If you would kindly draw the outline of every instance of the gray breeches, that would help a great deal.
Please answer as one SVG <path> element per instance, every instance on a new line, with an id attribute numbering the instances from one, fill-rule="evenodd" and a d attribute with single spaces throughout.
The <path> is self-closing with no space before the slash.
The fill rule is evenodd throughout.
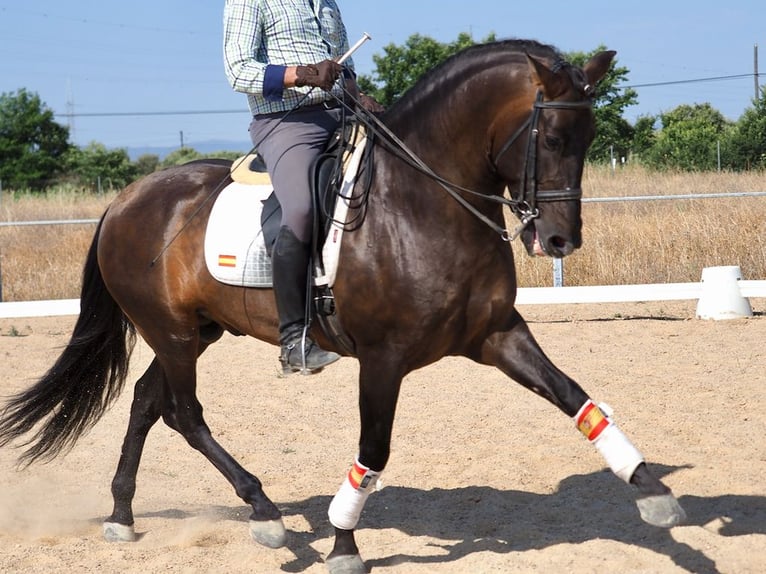
<path id="1" fill-rule="evenodd" d="M 328 140 L 339 125 L 340 109 L 329 110 L 313 108 L 309 110 L 296 110 L 282 121 L 283 114 L 271 114 L 254 118 L 249 129 L 252 142 L 265 161 L 277 197 L 282 209 L 281 225 L 289 227 L 300 241 L 306 243 L 310 241 L 312 221 L 312 206 L 310 190 L 310 169 L 316 159 L 324 150 Z"/>

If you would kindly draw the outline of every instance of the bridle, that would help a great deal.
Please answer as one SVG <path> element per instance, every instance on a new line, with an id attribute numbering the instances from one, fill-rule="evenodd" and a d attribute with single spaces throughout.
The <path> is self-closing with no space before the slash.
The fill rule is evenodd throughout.
<path id="1" fill-rule="evenodd" d="M 540 117 L 542 111 L 548 109 L 567 109 L 572 110 L 589 109 L 593 106 L 590 98 L 579 101 L 543 101 L 543 93 L 538 90 L 532 112 L 525 122 L 509 137 L 491 161 L 494 170 L 498 173 L 498 162 L 517 140 L 525 130 L 528 130 L 527 147 L 524 166 L 524 176 L 517 191 L 509 190 L 511 194 L 511 209 L 521 220 L 522 228 L 534 219 L 539 216 L 538 203 L 576 200 L 582 197 L 582 187 L 547 190 L 540 190 L 537 186 L 537 154 L 539 130 L 538 125 Z"/>

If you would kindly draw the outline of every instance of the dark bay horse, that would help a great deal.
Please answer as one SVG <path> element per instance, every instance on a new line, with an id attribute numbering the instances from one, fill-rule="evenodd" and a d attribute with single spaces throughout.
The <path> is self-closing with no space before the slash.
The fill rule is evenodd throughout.
<path id="1" fill-rule="evenodd" d="M 459 355 L 496 368 L 557 406 L 596 447 L 617 476 L 636 487 L 639 512 L 648 523 L 671 528 L 685 516 L 669 489 L 651 473 L 637 449 L 585 391 L 547 359 L 514 305 L 517 284 L 503 208 L 508 205 L 521 220 L 520 237 L 530 255 L 565 256 L 581 245 L 581 179 L 585 155 L 595 131 L 591 101 L 595 85 L 609 69 L 615 52 L 599 52 L 582 69 L 565 63 L 555 49 L 532 41 L 511 40 L 471 47 L 431 71 L 381 117 L 384 125 L 414 155 L 407 155 L 387 137 L 375 140 L 373 173 L 361 226 L 344 236 L 334 291 L 338 318 L 360 364 L 359 387 L 360 433 L 357 456 L 330 507 L 329 517 L 336 530 L 335 545 L 327 560 L 331 572 L 358 573 L 366 571 L 353 535 L 366 498 L 388 461 L 397 397 L 404 376 L 447 355 Z M 114 507 L 103 528 L 107 540 L 135 540 L 132 505 L 139 462 L 148 432 L 160 418 L 211 461 L 252 509 L 250 532 L 255 540 L 271 548 L 283 545 L 287 536 L 278 509 L 266 495 L 259 480 L 236 462 L 212 437 L 195 394 L 198 355 L 227 331 L 277 343 L 277 318 L 272 290 L 223 285 L 212 278 L 204 265 L 203 238 L 213 196 L 228 177 L 229 166 L 215 161 L 194 163 L 153 173 L 126 188 L 109 206 L 98 227 L 84 269 L 81 310 L 70 342 L 49 372 L 32 388 L 10 399 L 0 417 L 0 443 L 6 444 L 30 433 L 21 461 L 50 458 L 68 449 L 98 419 L 122 389 L 136 330 L 154 351 L 155 357 L 136 385 L 128 426 L 112 487 Z M 314 334 L 326 348 L 344 352 L 340 345 L 314 325 Z"/>

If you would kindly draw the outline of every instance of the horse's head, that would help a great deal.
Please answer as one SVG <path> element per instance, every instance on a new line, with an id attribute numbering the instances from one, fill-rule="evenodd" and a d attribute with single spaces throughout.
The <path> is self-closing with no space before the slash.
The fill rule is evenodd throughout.
<path id="1" fill-rule="evenodd" d="M 585 156 L 595 134 L 591 99 L 596 84 L 606 73 L 616 52 L 605 51 L 597 54 L 581 69 L 559 60 L 550 66 L 540 59 L 527 54 L 532 88 L 524 99 L 526 108 L 520 111 L 518 101 L 511 109 L 522 121 L 510 122 L 505 134 L 499 131 L 496 135 L 492 150 L 492 160 L 496 171 L 507 183 L 513 203 L 512 208 L 523 224 L 521 238 L 529 254 L 562 257 L 580 247 L 582 222 L 580 217 L 581 181 Z"/>

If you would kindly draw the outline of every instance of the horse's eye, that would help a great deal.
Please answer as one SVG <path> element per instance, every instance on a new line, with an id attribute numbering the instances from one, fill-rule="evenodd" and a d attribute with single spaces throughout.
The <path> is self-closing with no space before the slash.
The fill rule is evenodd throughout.
<path id="1" fill-rule="evenodd" d="M 561 146 L 561 141 L 559 138 L 552 136 L 545 136 L 544 141 L 544 145 L 547 150 L 552 151 L 558 151 Z"/>

